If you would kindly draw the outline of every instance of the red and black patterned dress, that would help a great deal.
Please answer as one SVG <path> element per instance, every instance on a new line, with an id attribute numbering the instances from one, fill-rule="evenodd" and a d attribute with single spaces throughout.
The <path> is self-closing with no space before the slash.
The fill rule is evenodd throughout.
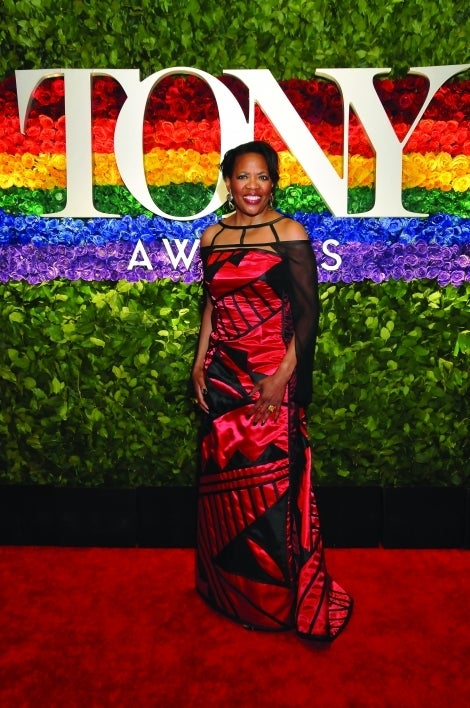
<path id="1" fill-rule="evenodd" d="M 310 243 L 306 240 L 284 241 L 279 239 L 275 225 L 283 216 L 269 223 L 241 228 L 222 224 L 210 246 L 201 249 L 205 286 L 213 304 L 212 331 L 205 362 L 209 415 L 205 414 L 203 423 L 199 488 L 197 541 L 197 590 L 209 604 L 230 618 L 250 627 L 269 630 L 295 629 L 301 636 L 332 641 L 348 621 L 352 606 L 352 599 L 326 572 L 316 503 L 311 482 L 311 453 L 307 437 L 304 406 L 310 401 L 313 359 L 318 313 L 316 266 Z M 294 333 L 298 366 L 288 385 L 278 420 L 271 415 L 265 424 L 254 424 L 250 416 L 254 400 L 249 394 L 255 383 L 276 370 Z M 217 246 L 217 236 L 225 229 L 234 229 L 235 244 Z M 264 243 L 253 243 L 253 228 L 263 229 L 270 237 Z"/>

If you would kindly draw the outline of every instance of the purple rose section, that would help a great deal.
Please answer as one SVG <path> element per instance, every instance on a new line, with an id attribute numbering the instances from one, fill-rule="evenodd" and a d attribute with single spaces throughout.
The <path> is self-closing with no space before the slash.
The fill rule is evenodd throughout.
<path id="1" fill-rule="evenodd" d="M 57 278 L 114 281 L 125 279 L 131 281 L 144 280 L 153 281 L 164 278 L 189 283 L 201 280 L 202 272 L 198 248 L 189 240 L 183 245 L 183 236 L 171 240 L 155 239 L 142 240 L 136 251 L 136 240 L 123 240 L 98 244 L 76 245 L 54 244 L 11 244 L 0 247 L 0 282 L 24 280 L 34 285 Z M 343 242 L 338 245 L 324 243 L 329 238 L 335 238 L 329 232 L 324 240 L 314 238 L 312 242 L 317 257 L 319 281 L 349 283 L 367 280 L 379 283 L 389 280 L 435 279 L 440 286 L 452 285 L 456 287 L 470 280 L 470 247 L 468 242 L 447 245 L 419 240 L 410 243 L 402 242 L 388 244 L 379 240 L 371 243 L 356 241 Z"/>
<path id="2" fill-rule="evenodd" d="M 57 278 L 96 280 L 153 280 L 165 278 L 190 283 L 201 279 L 201 267 L 196 241 L 208 225 L 216 221 L 216 215 L 185 222 L 144 215 L 135 217 L 79 219 L 13 215 L 0 211 L 0 281 L 21 280 L 37 283 Z M 435 279 L 441 285 L 451 284 L 457 286 L 469 279 L 470 219 L 440 213 L 424 218 L 338 218 L 330 215 L 298 212 L 293 216 L 304 225 L 312 240 L 318 258 L 320 282 L 355 282 L 365 280 L 380 282 L 390 279 Z M 136 252 L 137 243 L 141 251 Z"/>
<path id="3" fill-rule="evenodd" d="M 457 286 L 470 280 L 470 249 L 469 244 L 446 246 L 419 241 L 411 244 L 395 243 L 389 245 L 379 242 L 369 244 L 354 242 L 339 245 L 329 249 L 342 259 L 339 268 L 332 270 L 325 270 L 326 266 L 333 267 L 337 258 L 323 254 L 321 242 L 314 241 L 314 249 L 317 255 L 319 282 L 339 282 L 348 283 L 368 280 L 379 283 L 391 279 L 397 280 L 432 279 L 437 281 L 440 286 L 450 285 Z"/>

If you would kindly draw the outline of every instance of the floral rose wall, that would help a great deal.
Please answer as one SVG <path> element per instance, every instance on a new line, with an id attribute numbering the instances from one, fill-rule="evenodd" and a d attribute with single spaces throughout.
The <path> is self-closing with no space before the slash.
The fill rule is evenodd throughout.
<path id="1" fill-rule="evenodd" d="M 375 88 L 398 138 L 403 140 L 426 97 L 427 81 L 407 72 L 410 66 L 468 63 L 469 15 L 463 4 L 425 3 L 419 21 L 407 16 L 407 7 L 356 3 L 341 14 L 326 2 L 321 15 L 315 2 L 284 3 L 234 5 L 230 22 L 215 3 L 190 3 L 184 15 L 166 2 L 140 3 L 139 8 L 117 8 L 113 2 L 73 3 L 73 13 L 54 23 L 57 3 L 5 3 L 0 14 L 2 47 L 0 90 L 0 396 L 0 480 L 4 483 L 123 486 L 193 484 L 197 473 L 197 413 L 192 405 L 189 375 L 197 336 L 201 299 L 201 272 L 197 243 L 202 230 L 224 211 L 183 222 L 176 217 L 200 213 L 213 196 L 220 159 L 220 125 L 216 102 L 207 84 L 197 77 L 174 74 L 162 80 L 151 93 L 145 113 L 143 146 L 146 179 L 153 202 L 173 219 L 147 212 L 125 186 L 118 170 L 114 148 L 115 125 L 126 96 L 119 84 L 109 77 L 94 77 L 92 88 L 93 201 L 99 212 L 120 214 L 119 218 L 59 218 L 42 216 L 62 210 L 67 200 L 64 83 L 61 77 L 44 80 L 35 91 L 23 133 L 20 129 L 15 74 L 16 69 L 66 67 L 140 68 L 142 78 L 164 67 L 192 65 L 218 76 L 246 108 L 248 95 L 242 83 L 221 73 L 228 68 L 268 68 L 338 173 L 342 170 L 343 110 L 341 94 L 335 83 L 314 77 L 317 66 L 392 67 L 391 73 L 375 79 Z M 281 177 L 276 196 L 276 208 L 302 221 L 317 255 L 322 308 L 309 427 L 315 458 L 316 481 L 321 484 L 462 485 L 469 481 L 469 406 L 470 72 L 464 70 L 445 83 L 436 93 L 403 150 L 402 199 L 405 208 L 428 217 L 367 218 L 356 216 L 374 205 L 374 152 L 358 118 L 352 112 L 349 125 L 348 217 L 334 217 L 295 157 L 259 107 L 255 114 L 255 138 L 269 141 L 280 153 Z M 79 34 L 76 15 L 89 30 L 86 40 Z"/>

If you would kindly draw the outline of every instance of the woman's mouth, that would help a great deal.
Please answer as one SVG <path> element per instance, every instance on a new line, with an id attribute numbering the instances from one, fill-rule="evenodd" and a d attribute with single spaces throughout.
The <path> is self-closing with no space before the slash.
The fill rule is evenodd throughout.
<path id="1" fill-rule="evenodd" d="M 257 195 L 245 195 L 243 198 L 246 203 L 253 205 L 258 204 L 261 200 L 261 196 Z"/>

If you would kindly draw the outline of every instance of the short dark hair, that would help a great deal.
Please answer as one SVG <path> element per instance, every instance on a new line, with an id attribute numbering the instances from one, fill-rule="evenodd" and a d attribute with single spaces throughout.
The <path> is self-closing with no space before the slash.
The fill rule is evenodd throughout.
<path id="1" fill-rule="evenodd" d="M 279 180 L 279 162 L 277 153 L 266 141 L 252 141 L 240 145 L 226 152 L 220 166 L 221 171 L 224 178 L 230 178 L 233 173 L 236 159 L 240 156 L 249 153 L 257 153 L 264 157 L 267 165 L 270 178 L 275 187 Z"/>

